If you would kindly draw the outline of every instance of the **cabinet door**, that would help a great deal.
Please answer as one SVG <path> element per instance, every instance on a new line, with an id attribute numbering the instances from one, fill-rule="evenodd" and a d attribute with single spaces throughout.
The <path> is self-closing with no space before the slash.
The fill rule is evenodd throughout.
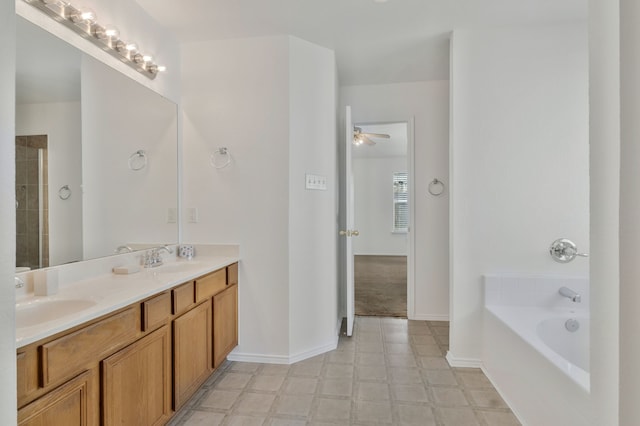
<path id="1" fill-rule="evenodd" d="M 208 377 L 212 371 L 212 325 L 211 300 L 207 300 L 178 318 L 173 323 L 174 349 L 174 409 L 178 409 L 198 388 Z"/>
<path id="2" fill-rule="evenodd" d="M 213 325 L 214 329 L 213 333 L 214 339 L 214 368 L 216 368 L 224 361 L 226 357 L 238 343 L 237 313 L 238 313 L 237 303 L 238 299 L 238 285 L 233 285 L 214 296 L 213 309 Z"/>
<path id="3" fill-rule="evenodd" d="M 97 386 L 97 374 L 92 370 L 83 373 L 42 397 L 18 410 L 18 426 L 54 426 L 99 425 L 99 406 Z"/>
<path id="4" fill-rule="evenodd" d="M 171 415 L 170 401 L 171 397 L 171 360 L 170 331 L 168 326 L 164 326 L 159 329 L 109 357 L 102 362 L 102 385 L 103 425 L 155 425 L 164 424 Z"/>

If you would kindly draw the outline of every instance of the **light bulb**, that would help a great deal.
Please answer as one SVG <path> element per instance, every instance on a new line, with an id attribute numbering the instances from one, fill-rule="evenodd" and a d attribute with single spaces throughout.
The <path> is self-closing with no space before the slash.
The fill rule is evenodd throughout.
<path id="1" fill-rule="evenodd" d="M 151 62 L 153 60 L 152 56 L 148 55 L 143 55 L 142 58 L 143 61 L 146 62 Z"/>
<path id="2" fill-rule="evenodd" d="M 118 37 L 119 35 L 119 30 L 116 28 L 112 26 L 105 26 L 105 34 L 108 38 L 113 39 Z"/>
<path id="3" fill-rule="evenodd" d="M 163 65 L 159 65 L 161 66 L 157 66 L 158 73 L 159 72 L 165 72 L 167 69 L 167 67 Z"/>
<path id="4" fill-rule="evenodd" d="M 92 22 L 96 21 L 96 15 L 94 11 L 90 9 L 85 10 L 80 12 L 80 17 L 82 21 L 88 22 Z"/>
<path id="5" fill-rule="evenodd" d="M 138 49 L 138 48 L 136 43 L 127 43 L 125 46 L 126 50 L 130 51 L 128 52 L 135 51 Z"/>

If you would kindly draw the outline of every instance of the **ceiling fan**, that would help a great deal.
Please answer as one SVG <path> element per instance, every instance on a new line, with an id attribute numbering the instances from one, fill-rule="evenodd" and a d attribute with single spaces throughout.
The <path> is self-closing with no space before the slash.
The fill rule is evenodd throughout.
<path id="1" fill-rule="evenodd" d="M 370 145 L 375 145 L 376 143 L 370 138 L 380 138 L 389 139 L 391 135 L 385 134 L 362 132 L 362 129 L 359 127 L 354 127 L 354 131 L 353 144 L 358 146 L 363 144 Z"/>

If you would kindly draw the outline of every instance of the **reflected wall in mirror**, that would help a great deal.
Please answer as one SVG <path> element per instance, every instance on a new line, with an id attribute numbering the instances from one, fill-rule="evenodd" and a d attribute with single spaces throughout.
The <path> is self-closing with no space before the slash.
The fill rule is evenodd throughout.
<path id="1" fill-rule="evenodd" d="M 16 193 L 17 213 L 24 209 L 25 215 L 17 214 L 16 227 L 17 267 L 34 268 L 52 266 L 114 254 L 119 246 L 138 248 L 178 242 L 178 229 L 175 217 L 177 210 L 177 106 L 173 103 L 22 18 L 17 18 L 16 110 L 16 167 Z M 39 167 L 28 162 L 28 158 L 38 154 L 27 152 L 30 138 L 34 136 L 46 141 L 46 150 L 40 151 L 46 161 Z M 130 157 L 139 151 L 143 153 L 144 168 L 130 167 Z"/>

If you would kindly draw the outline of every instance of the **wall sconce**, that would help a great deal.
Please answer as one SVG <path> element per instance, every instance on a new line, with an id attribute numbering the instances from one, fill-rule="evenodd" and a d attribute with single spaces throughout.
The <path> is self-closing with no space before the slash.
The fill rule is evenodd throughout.
<path id="1" fill-rule="evenodd" d="M 89 9 L 76 7 L 66 0 L 23 0 L 72 30 L 137 71 L 151 79 L 155 79 L 158 73 L 166 71 L 166 67 L 154 63 L 152 57 L 139 51 L 135 43 L 128 43 L 121 39 L 119 31 L 114 26 L 98 24 L 95 12 Z"/>

